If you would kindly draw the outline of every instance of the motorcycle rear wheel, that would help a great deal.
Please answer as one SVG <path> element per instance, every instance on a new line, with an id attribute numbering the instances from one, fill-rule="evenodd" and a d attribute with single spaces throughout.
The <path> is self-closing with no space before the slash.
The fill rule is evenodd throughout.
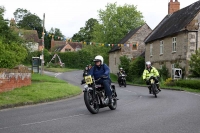
<path id="1" fill-rule="evenodd" d="M 99 111 L 99 106 L 97 101 L 93 99 L 96 99 L 92 97 L 93 93 L 92 91 L 85 91 L 84 94 L 84 101 L 86 106 L 90 113 L 95 114 L 97 114 Z"/>

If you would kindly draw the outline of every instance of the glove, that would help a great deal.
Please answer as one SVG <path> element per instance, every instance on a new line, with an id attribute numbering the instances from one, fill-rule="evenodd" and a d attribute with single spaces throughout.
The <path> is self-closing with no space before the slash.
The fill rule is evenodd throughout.
<path id="1" fill-rule="evenodd" d="M 109 76 L 103 75 L 101 75 L 100 78 L 107 78 Z"/>

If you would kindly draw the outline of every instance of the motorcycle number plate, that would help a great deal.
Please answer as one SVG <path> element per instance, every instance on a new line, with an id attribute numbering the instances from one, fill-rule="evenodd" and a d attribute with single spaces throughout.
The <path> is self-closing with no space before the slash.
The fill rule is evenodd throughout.
<path id="1" fill-rule="evenodd" d="M 152 79 L 150 80 L 151 84 L 154 84 L 154 80 Z"/>
<path id="2" fill-rule="evenodd" d="M 86 84 L 90 84 L 93 83 L 92 78 L 90 75 L 88 76 L 83 77 L 85 78 Z"/>

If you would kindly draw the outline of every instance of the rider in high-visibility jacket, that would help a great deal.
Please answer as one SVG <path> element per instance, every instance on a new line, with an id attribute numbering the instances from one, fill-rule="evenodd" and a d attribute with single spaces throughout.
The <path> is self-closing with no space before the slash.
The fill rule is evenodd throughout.
<path id="1" fill-rule="evenodd" d="M 154 67 L 151 66 L 151 62 L 149 61 L 147 61 L 146 64 L 146 68 L 143 72 L 143 80 L 145 80 L 147 85 L 150 85 L 150 81 L 149 80 L 150 76 L 152 76 L 156 77 L 155 80 L 158 90 L 161 91 L 159 85 L 159 80 L 158 82 L 159 74 L 158 70 Z M 151 93 L 150 88 L 151 87 L 147 87 L 149 88 L 149 93 Z"/>

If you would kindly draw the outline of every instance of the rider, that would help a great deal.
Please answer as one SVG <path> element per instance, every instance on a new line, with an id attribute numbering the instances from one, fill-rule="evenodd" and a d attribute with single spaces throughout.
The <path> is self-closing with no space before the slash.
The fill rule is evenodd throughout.
<path id="1" fill-rule="evenodd" d="M 118 82 L 120 85 L 121 79 L 122 74 L 126 75 L 125 72 L 121 66 L 118 73 L 117 72 L 118 78 Z"/>
<path id="2" fill-rule="evenodd" d="M 150 83 L 149 79 L 151 75 L 155 77 L 156 77 L 155 80 L 158 90 L 161 91 L 159 85 L 158 77 L 159 79 L 159 74 L 158 70 L 154 67 L 151 66 L 151 62 L 149 61 L 147 61 L 146 64 L 146 68 L 143 72 L 143 80 L 145 80 L 147 85 L 150 85 Z M 150 86 L 148 87 L 149 89 L 149 93 L 151 94 Z"/>
<path id="3" fill-rule="evenodd" d="M 87 65 L 84 70 L 83 73 L 83 77 L 87 75 L 89 70 L 89 69 L 88 65 Z"/>
<path id="4" fill-rule="evenodd" d="M 103 62 L 103 57 L 101 55 L 97 55 L 93 61 L 95 62 L 95 65 L 93 66 L 89 72 L 90 75 L 95 77 L 93 78 L 96 80 L 100 78 L 102 78 L 96 82 L 98 83 L 96 84 L 103 84 L 106 94 L 107 95 L 109 100 L 109 104 L 111 104 L 112 100 L 112 93 L 110 88 L 111 82 L 110 75 L 110 71 L 109 67 L 105 64 Z"/>

